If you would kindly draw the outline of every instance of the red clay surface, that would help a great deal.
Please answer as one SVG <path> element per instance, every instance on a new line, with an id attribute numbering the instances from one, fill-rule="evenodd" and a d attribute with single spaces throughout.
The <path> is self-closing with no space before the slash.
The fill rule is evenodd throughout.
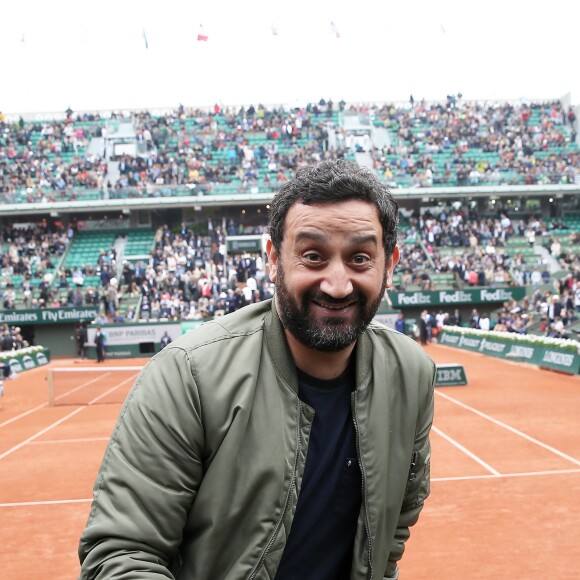
<path id="1" fill-rule="evenodd" d="M 577 579 L 580 559 L 580 415 L 580 377 L 569 376 L 438 345 L 428 345 L 427 350 L 437 363 L 460 363 L 465 365 L 469 386 L 437 388 L 435 420 L 432 435 L 432 493 L 408 543 L 401 565 L 401 580 L 439 580 L 506 579 L 514 580 Z M 15 381 L 5 381 L 6 396 L 0 399 L 0 551 L 0 577 L 4 580 L 70 579 L 78 576 L 77 544 L 89 512 L 93 483 L 121 404 L 48 406 L 47 367 L 22 373 Z M 95 362 L 53 361 L 51 367 L 95 366 Z M 145 359 L 124 361 L 107 361 L 102 367 L 143 365 Z"/>

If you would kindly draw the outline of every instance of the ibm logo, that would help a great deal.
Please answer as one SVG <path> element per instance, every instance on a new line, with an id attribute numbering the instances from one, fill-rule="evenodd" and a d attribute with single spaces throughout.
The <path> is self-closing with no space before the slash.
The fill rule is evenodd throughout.
<path id="1" fill-rule="evenodd" d="M 456 369 L 437 369 L 437 383 L 459 382 L 464 380 L 463 373 L 461 367 Z"/>

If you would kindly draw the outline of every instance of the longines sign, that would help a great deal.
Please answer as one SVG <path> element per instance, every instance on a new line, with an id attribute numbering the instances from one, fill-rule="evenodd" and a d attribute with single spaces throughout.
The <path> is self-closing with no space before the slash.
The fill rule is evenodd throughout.
<path id="1" fill-rule="evenodd" d="M 448 305 L 475 304 L 499 302 L 509 301 L 513 299 L 518 300 L 522 299 L 525 295 L 525 288 L 521 287 L 515 287 L 513 288 L 491 288 L 452 290 L 430 291 L 400 292 L 390 292 L 389 296 L 394 307 L 402 307 Z"/>
<path id="2" fill-rule="evenodd" d="M 17 373 L 36 368 L 48 364 L 50 361 L 50 353 L 46 348 L 40 351 L 28 353 L 26 352 L 27 348 L 22 351 L 14 351 L 14 355 L 7 362 L 10 367 L 12 372 Z"/>
<path id="3" fill-rule="evenodd" d="M 541 367 L 545 367 L 572 374 L 578 374 L 580 370 L 580 356 L 577 351 L 564 349 L 553 346 L 526 342 L 523 337 L 519 343 L 517 334 L 508 340 L 499 335 L 497 338 L 488 336 L 484 337 L 475 335 L 469 336 L 458 331 L 458 333 L 443 331 L 438 339 L 441 344 L 452 346 L 467 350 L 480 352 L 484 354 L 514 361 L 530 363 Z"/>

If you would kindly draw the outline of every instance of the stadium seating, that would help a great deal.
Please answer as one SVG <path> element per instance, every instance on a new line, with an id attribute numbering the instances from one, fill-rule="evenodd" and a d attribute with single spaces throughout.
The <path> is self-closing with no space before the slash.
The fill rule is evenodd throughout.
<path id="1" fill-rule="evenodd" d="M 374 153 L 378 174 L 395 187 L 420 186 L 453 186 L 549 183 L 570 183 L 576 174 L 578 147 L 566 122 L 559 102 L 545 105 L 518 106 L 489 104 L 485 107 L 468 103 L 459 103 L 450 108 L 437 104 L 398 108 L 386 106 L 375 112 L 374 125 L 387 130 L 392 145 Z M 514 131 L 523 138 L 517 143 L 513 137 Z M 432 176 L 424 176 L 428 168 Z"/>
<path id="2" fill-rule="evenodd" d="M 88 231 L 84 232 L 78 232 L 74 238 L 65 261 L 64 266 L 73 270 L 76 266 L 97 265 L 99 261 L 99 256 L 113 245 L 117 235 L 114 231 Z"/>
<path id="3" fill-rule="evenodd" d="M 148 230 L 135 230 L 127 233 L 125 246 L 123 259 L 130 260 L 135 256 L 150 255 L 154 245 L 155 232 Z"/>
<path id="4" fill-rule="evenodd" d="M 124 154 L 107 163 L 93 154 L 90 139 L 100 136 L 106 124 L 114 135 L 116 120 L 85 117 L 5 124 L 0 136 L 0 192 L 7 201 L 28 202 L 183 196 L 194 194 L 235 196 L 240 193 L 272 193 L 301 165 L 327 157 L 355 158 L 355 149 L 345 149 L 344 115 L 336 109 L 324 113 L 310 106 L 296 109 L 267 108 L 205 111 L 183 109 L 162 114 L 136 113 L 122 121 L 131 123 L 141 160 Z M 420 103 L 414 105 L 373 107 L 375 132 L 386 138 L 387 146 L 365 150 L 379 175 L 390 187 L 454 187 L 458 186 L 572 183 L 579 179 L 579 150 L 560 103 L 522 105 L 484 104 L 456 102 L 452 106 Z M 76 231 L 65 254 L 56 256 L 51 267 L 38 272 L 33 264 L 28 275 L 11 274 L 9 282 L 15 291 L 17 308 L 24 307 L 20 286 L 27 277 L 36 297 L 44 275 L 50 282 L 50 303 L 65 303 L 73 284 L 72 271 L 84 268 L 83 288 L 93 288 L 102 299 L 101 265 L 112 259 L 108 251 L 115 243 L 119 260 L 110 262 L 111 275 L 120 279 L 120 312 L 125 317 L 130 307 L 140 317 L 195 319 L 206 316 L 207 299 L 197 297 L 204 284 L 212 282 L 212 299 L 226 310 L 230 290 L 237 292 L 236 308 L 245 302 L 237 298 L 244 282 L 236 284 L 215 267 L 208 252 L 190 259 L 194 263 L 175 287 L 158 281 L 160 263 L 166 268 L 167 245 L 158 257 L 153 230 L 123 230 L 121 240 L 114 231 Z M 466 211 L 460 233 L 454 237 L 446 230 L 435 243 L 426 225 L 416 218 L 402 218 L 400 232 L 401 261 L 393 279 L 397 290 L 440 290 L 465 286 L 468 271 L 478 273 L 478 280 L 495 286 L 523 281 L 529 284 L 532 269 L 550 275 L 543 263 L 555 238 L 560 242 L 563 256 L 554 258 L 561 269 L 551 266 L 552 278 L 534 286 L 546 291 L 546 281 L 552 285 L 573 268 L 580 270 L 575 233 L 580 231 L 580 215 L 563 216 L 559 223 L 542 224 L 532 245 L 517 227 L 498 233 L 499 215 L 473 216 Z M 123 283 L 123 261 L 133 265 L 139 260 L 147 269 L 151 287 L 148 296 L 157 310 L 156 316 L 140 311 L 141 289 Z M 23 178 L 14 168 L 23 164 L 28 168 L 36 163 L 36 170 Z M 214 232 L 206 232 L 215 246 L 223 243 Z M 493 239 L 478 229 L 485 220 Z M 239 256 L 228 267 L 238 268 Z M 263 287 L 261 295 L 268 296 L 268 289 Z M 118 172 L 110 171 L 119 162 Z"/>
<path id="5" fill-rule="evenodd" d="M 417 104 L 414 108 L 386 105 L 374 110 L 374 125 L 378 128 L 386 127 L 391 145 L 372 152 L 377 172 L 391 187 L 496 185 L 573 182 L 578 172 L 578 147 L 562 115 L 561 106 L 556 103 L 515 106 L 456 102 L 451 110 L 440 104 Z M 280 185 L 278 171 L 289 175 L 297 163 L 313 161 L 329 154 L 354 159 L 354 150 L 327 149 L 321 129 L 325 127 L 330 131 L 341 128 L 342 116 L 336 108 L 323 112 L 310 106 L 300 109 L 259 108 L 208 112 L 182 110 L 164 115 L 134 113 L 132 123 L 141 144 L 147 131 L 151 145 L 146 155 L 154 152 L 163 183 L 159 183 L 156 172 L 111 185 L 108 194 L 111 198 L 180 196 L 198 192 L 219 195 L 270 192 Z M 105 175 L 103 161 L 88 154 L 90 138 L 99 135 L 107 122 L 113 127 L 115 119 L 106 120 L 85 115 L 63 121 L 41 121 L 13 123 L 0 138 L 0 161 L 7 169 L 0 183 L 0 193 L 10 193 L 14 202 L 94 200 L 104 197 Z M 522 160 L 517 144 L 506 145 L 505 135 L 515 127 L 523 134 L 530 149 Z M 15 162 L 41 162 L 41 168 L 27 176 L 8 178 Z M 63 168 L 68 176 L 64 184 L 57 177 Z M 276 170 L 268 169 L 268 160 L 276 159 Z M 275 154 L 267 148 L 276 145 Z M 499 110 L 500 122 L 494 116 Z M 170 164 L 177 166 L 168 172 Z"/>

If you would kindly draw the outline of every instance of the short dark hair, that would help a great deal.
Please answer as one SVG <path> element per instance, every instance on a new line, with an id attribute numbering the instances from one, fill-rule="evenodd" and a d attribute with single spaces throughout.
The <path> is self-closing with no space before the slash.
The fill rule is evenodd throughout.
<path id="1" fill-rule="evenodd" d="M 344 160 L 326 160 L 314 165 L 305 166 L 297 171 L 294 178 L 284 184 L 273 198 L 270 211 L 270 236 L 275 250 L 280 251 L 284 235 L 285 218 L 291 207 L 298 202 L 308 205 L 338 203 L 354 199 L 370 202 L 377 208 L 383 232 L 383 243 L 387 257 L 391 256 L 396 245 L 399 216 L 399 207 L 388 189 L 371 170 Z"/>

